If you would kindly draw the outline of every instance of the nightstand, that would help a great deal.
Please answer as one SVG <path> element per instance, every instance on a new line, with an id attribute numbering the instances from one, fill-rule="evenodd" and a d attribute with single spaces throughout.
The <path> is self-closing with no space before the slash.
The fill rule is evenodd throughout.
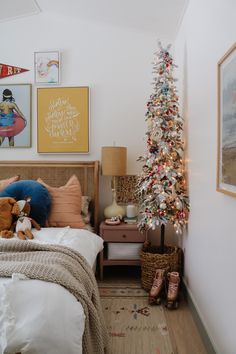
<path id="1" fill-rule="evenodd" d="M 131 224 L 121 223 L 118 225 L 107 225 L 104 221 L 100 225 L 100 235 L 104 241 L 104 248 L 99 255 L 100 277 L 101 281 L 103 278 L 103 268 L 106 266 L 120 265 L 135 266 L 140 265 L 139 252 L 134 250 L 134 254 L 129 256 L 129 254 L 125 255 L 124 253 L 122 254 L 122 248 L 127 251 L 129 246 L 131 250 L 136 247 L 137 249 L 142 247 L 142 244 L 145 240 L 145 235 L 139 232 L 137 224 Z M 120 248 L 118 253 L 119 246 Z"/>

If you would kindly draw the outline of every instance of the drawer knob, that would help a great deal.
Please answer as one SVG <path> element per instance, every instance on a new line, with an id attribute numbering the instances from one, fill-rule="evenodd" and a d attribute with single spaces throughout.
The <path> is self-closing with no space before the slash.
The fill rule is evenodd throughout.
<path id="1" fill-rule="evenodd" d="M 124 238 L 126 238 L 126 235 L 124 234 L 121 236 Z"/>

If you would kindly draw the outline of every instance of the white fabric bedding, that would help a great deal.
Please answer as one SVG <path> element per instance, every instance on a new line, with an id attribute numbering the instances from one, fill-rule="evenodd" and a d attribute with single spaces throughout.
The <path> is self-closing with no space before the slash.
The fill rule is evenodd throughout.
<path id="1" fill-rule="evenodd" d="M 20 274 L 15 274 L 10 278 L 0 278 L 0 354 L 13 354 L 18 352 L 32 354 L 82 354 L 82 339 L 84 328 L 84 321 L 85 317 L 83 309 L 81 305 L 72 294 L 60 285 L 38 280 L 30 280 Z M 87 230 L 73 229 L 67 228 L 43 228 L 38 231 L 33 229 L 33 233 L 35 238 L 32 242 L 54 244 L 58 244 L 70 247 L 80 252 L 86 259 L 92 268 L 95 263 L 97 254 L 103 249 L 103 240 L 98 236 Z"/>

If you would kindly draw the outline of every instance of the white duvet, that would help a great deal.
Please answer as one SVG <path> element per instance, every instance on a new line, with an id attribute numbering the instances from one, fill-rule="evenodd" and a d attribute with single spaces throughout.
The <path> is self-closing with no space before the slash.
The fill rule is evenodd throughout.
<path id="1" fill-rule="evenodd" d="M 83 309 L 81 305 L 72 294 L 60 285 L 48 282 L 37 280 L 31 280 L 20 274 L 15 274 L 10 278 L 0 278 L 0 354 L 14 354 L 18 352 L 32 354 L 82 354 L 82 338 L 84 329 L 85 317 Z M 94 267 L 97 255 L 103 249 L 103 240 L 95 234 L 86 230 L 73 229 L 67 228 L 44 228 L 38 231 L 33 229 L 34 238 L 33 242 L 44 244 L 58 244 L 70 247 L 80 252 L 86 259 L 92 268 Z"/>

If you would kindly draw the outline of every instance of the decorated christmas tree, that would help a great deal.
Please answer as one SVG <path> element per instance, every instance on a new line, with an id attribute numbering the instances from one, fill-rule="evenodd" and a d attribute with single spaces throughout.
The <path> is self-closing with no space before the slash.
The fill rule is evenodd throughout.
<path id="1" fill-rule="evenodd" d="M 169 223 L 173 224 L 177 233 L 181 233 L 187 222 L 189 210 L 189 201 L 186 189 L 186 185 L 183 156 L 184 151 L 183 132 L 183 120 L 179 112 L 179 106 L 177 92 L 173 75 L 173 70 L 176 65 L 173 64 L 173 59 L 169 52 L 170 46 L 169 44 L 165 50 L 159 42 L 159 50 L 155 55 L 153 68 L 154 78 L 154 91 L 151 95 L 147 103 L 146 122 L 147 120 L 146 145 L 146 150 L 145 154 L 137 159 L 143 163 L 142 171 L 138 179 L 137 192 L 140 202 L 140 211 L 139 226 L 140 230 L 156 229 L 161 224 L 161 249 L 164 250 L 164 235 L 165 225 Z"/>

